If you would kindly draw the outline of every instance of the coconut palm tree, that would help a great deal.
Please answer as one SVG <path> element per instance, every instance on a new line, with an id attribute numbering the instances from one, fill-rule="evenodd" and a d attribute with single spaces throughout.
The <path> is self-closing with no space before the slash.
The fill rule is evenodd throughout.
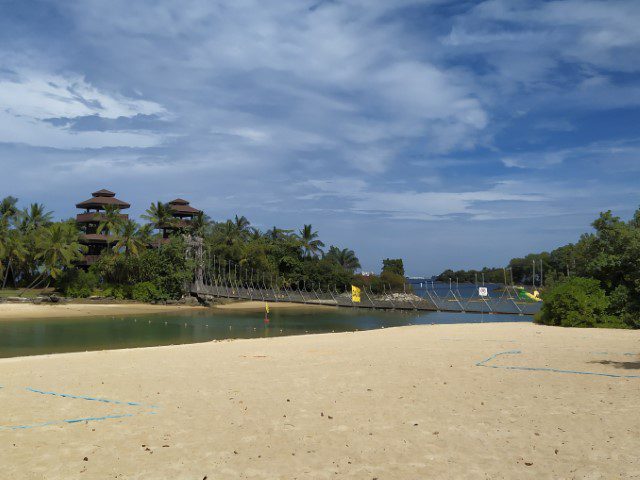
<path id="1" fill-rule="evenodd" d="M 264 237 L 262 233 L 259 229 L 254 227 L 250 227 L 250 228 L 248 236 L 248 240 L 255 242 L 260 241 L 264 239 Z"/>
<path id="2" fill-rule="evenodd" d="M 75 225 L 68 223 L 55 223 L 50 226 L 42 230 L 42 234 L 38 238 L 37 245 L 38 251 L 36 258 L 40 259 L 43 263 L 44 269 L 40 277 L 47 275 L 55 279 L 62 273 L 64 269 L 70 267 L 74 262 L 82 259 L 86 246 L 79 243 L 79 236 Z M 35 282 L 29 286 L 34 287 Z"/>
<path id="3" fill-rule="evenodd" d="M 145 243 L 140 238 L 139 226 L 135 221 L 128 219 L 122 224 L 115 244 L 113 248 L 114 253 L 118 254 L 124 252 L 126 256 L 132 256 L 137 257 L 145 248 Z"/>
<path id="4" fill-rule="evenodd" d="M 196 236 L 203 237 L 205 232 L 207 228 L 211 222 L 210 218 L 202 212 L 198 212 L 192 219 L 189 223 L 188 232 L 192 235 Z"/>
<path id="5" fill-rule="evenodd" d="M 226 245 L 230 246 L 236 243 L 240 240 L 240 235 L 236 223 L 228 219 L 224 224 L 221 224 L 220 229 L 220 235 L 222 240 Z"/>
<path id="6" fill-rule="evenodd" d="M 326 254 L 325 258 L 329 259 L 337 263 L 347 270 L 352 272 L 361 267 L 359 260 L 356 255 L 354 251 L 346 248 L 342 250 L 335 246 L 331 246 Z"/>
<path id="7" fill-rule="evenodd" d="M 4 215 L 0 217 L 0 276 L 4 271 L 4 264 L 3 262 L 7 255 L 8 245 L 8 240 L 9 228 L 8 219 Z"/>
<path id="8" fill-rule="evenodd" d="M 154 229 L 153 225 L 149 224 L 145 224 L 140 227 L 137 232 L 137 236 L 140 241 L 145 245 L 150 245 L 154 240 L 153 229 Z"/>
<path id="9" fill-rule="evenodd" d="M 17 204 L 18 200 L 16 197 L 8 196 L 3 198 L 0 202 L 0 216 L 10 218 L 15 217 L 18 212 Z"/>
<path id="10" fill-rule="evenodd" d="M 168 204 L 158 201 L 151 204 L 151 206 L 147 209 L 145 214 L 141 215 L 142 218 L 148 221 L 153 225 L 155 229 L 162 229 L 174 226 L 177 223 L 172 211 Z"/>
<path id="11" fill-rule="evenodd" d="M 15 286 L 15 270 L 14 265 L 24 260 L 27 254 L 27 250 L 22 237 L 17 230 L 8 230 L 5 234 L 0 231 L 0 260 L 0 273 L 1 275 L 4 268 L 4 275 L 2 285 L 3 290 L 6 286 L 8 276 L 10 271 L 12 272 L 13 280 Z M 6 269 L 2 264 L 3 252 L 7 262 Z"/>
<path id="12" fill-rule="evenodd" d="M 23 227 L 24 231 L 34 230 L 40 227 L 50 225 L 52 221 L 52 212 L 46 210 L 44 204 L 32 203 L 29 207 L 22 210 L 21 214 Z"/>
<path id="13" fill-rule="evenodd" d="M 235 215 L 234 224 L 240 238 L 245 239 L 249 236 L 250 232 L 250 221 L 244 216 L 238 217 L 238 215 Z"/>
<path id="14" fill-rule="evenodd" d="M 107 205 L 106 204 L 104 213 L 101 216 L 101 220 L 98 226 L 97 231 L 101 233 L 108 235 L 116 234 L 121 228 L 124 222 L 124 220 L 119 208 L 117 206 Z"/>
<path id="15" fill-rule="evenodd" d="M 298 240 L 300 241 L 303 254 L 306 258 L 315 257 L 323 253 L 322 249 L 325 245 L 319 238 L 318 231 L 313 231 L 312 224 L 305 224 L 297 236 Z"/>
<path id="16" fill-rule="evenodd" d="M 264 234 L 269 239 L 273 241 L 280 240 L 289 237 L 293 230 L 281 229 L 274 226 Z"/>

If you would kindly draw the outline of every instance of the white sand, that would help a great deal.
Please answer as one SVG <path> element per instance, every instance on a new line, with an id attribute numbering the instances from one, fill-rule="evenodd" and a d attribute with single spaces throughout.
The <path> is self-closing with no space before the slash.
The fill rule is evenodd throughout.
<path id="1" fill-rule="evenodd" d="M 81 304 L 77 303 L 59 304 L 39 304 L 37 305 L 29 303 L 22 304 L 6 303 L 0 303 L 0 320 L 39 318 L 80 317 L 93 316 L 138 314 L 176 311 L 200 309 L 204 311 L 205 307 L 198 307 L 179 305 L 155 305 L 139 303 L 107 304 Z"/>
<path id="2" fill-rule="evenodd" d="M 640 478 L 640 378 L 634 379 L 480 367 L 476 363 L 496 353 L 518 348 L 523 354 L 497 357 L 489 365 L 546 367 L 626 375 L 640 375 L 640 357 L 623 353 L 640 353 L 640 331 L 565 329 L 524 324 L 474 324 L 406 327 L 365 332 L 244 340 L 167 347 L 30 357 L 0 360 L 0 416 L 2 425 L 25 424 L 85 416 L 148 411 L 139 408 L 27 392 L 24 387 L 156 404 L 158 413 L 109 420 L 0 431 L 1 478 L 39 479 L 114 478 L 141 479 L 364 479 L 584 479 Z"/>

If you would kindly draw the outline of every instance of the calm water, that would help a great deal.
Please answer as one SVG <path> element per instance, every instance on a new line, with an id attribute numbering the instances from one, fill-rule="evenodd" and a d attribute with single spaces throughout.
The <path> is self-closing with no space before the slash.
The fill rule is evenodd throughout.
<path id="1" fill-rule="evenodd" d="M 426 297 L 427 286 L 430 294 L 436 293 L 439 297 L 443 298 L 449 295 L 453 292 L 456 296 L 465 298 L 478 297 L 478 289 L 476 285 L 467 283 L 461 283 L 457 286 L 454 280 L 451 285 L 451 293 L 449 282 L 434 282 L 433 284 L 429 281 L 420 282 L 418 281 L 410 281 L 415 293 L 420 296 Z M 503 293 L 500 289 L 504 286 L 501 284 L 494 284 L 488 283 L 484 285 L 488 290 L 488 296 L 491 298 L 499 298 Z"/>
<path id="2" fill-rule="evenodd" d="M 516 316 L 445 313 L 433 312 L 409 313 L 337 309 L 329 311 L 293 310 L 271 311 L 269 325 L 265 326 L 262 312 L 207 312 L 108 317 L 60 318 L 8 321 L 0 321 L 0 357 L 7 357 L 91 350 L 113 349 L 201 342 L 233 338 L 248 338 L 363 330 L 410 325 L 520 321 L 529 322 L 529 318 Z"/>

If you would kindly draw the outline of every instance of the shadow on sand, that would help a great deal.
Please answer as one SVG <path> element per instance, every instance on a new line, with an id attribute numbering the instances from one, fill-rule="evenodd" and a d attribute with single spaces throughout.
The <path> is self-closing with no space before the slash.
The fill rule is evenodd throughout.
<path id="1" fill-rule="evenodd" d="M 587 362 L 593 364 L 610 365 L 616 368 L 634 370 L 640 370 L 640 361 L 622 361 L 602 360 L 597 361 L 593 361 Z"/>

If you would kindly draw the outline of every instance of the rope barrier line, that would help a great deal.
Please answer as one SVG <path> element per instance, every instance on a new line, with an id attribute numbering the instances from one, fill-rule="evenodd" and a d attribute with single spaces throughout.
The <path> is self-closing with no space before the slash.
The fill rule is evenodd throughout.
<path id="1" fill-rule="evenodd" d="M 600 376 L 615 378 L 640 378 L 640 375 L 624 375 L 593 372 L 580 371 L 556 369 L 552 368 L 540 367 L 507 366 L 499 365 L 488 365 L 487 363 L 499 356 L 504 355 L 513 355 L 522 354 L 522 351 L 518 350 L 513 350 L 511 351 L 499 352 L 482 361 L 475 364 L 477 366 L 490 368 L 529 371 L 543 371 L 557 373 Z"/>
<path id="2" fill-rule="evenodd" d="M 36 393 L 46 395 L 60 396 L 61 397 L 94 401 L 124 405 L 135 406 L 144 406 L 143 404 L 136 402 L 125 402 L 116 400 L 112 400 L 104 398 L 91 397 L 87 396 L 80 395 L 76 395 L 54 392 L 44 391 L 36 389 L 29 387 L 25 387 L 25 390 Z M 150 408 L 158 408 L 155 406 L 151 405 Z"/>
<path id="3" fill-rule="evenodd" d="M 157 414 L 158 406 L 152 405 L 147 405 L 137 402 L 127 402 L 103 398 L 69 394 L 35 389 L 30 387 L 24 387 L 26 391 L 43 395 L 51 395 L 66 398 L 90 401 L 135 407 L 147 407 L 151 410 L 135 413 L 120 413 L 101 416 L 84 417 L 68 419 L 57 420 L 26 425 L 0 425 L 0 431 L 13 430 L 21 430 L 47 426 L 70 424 L 93 421 L 101 421 L 131 417 L 138 415 L 151 414 L 149 415 Z"/>

